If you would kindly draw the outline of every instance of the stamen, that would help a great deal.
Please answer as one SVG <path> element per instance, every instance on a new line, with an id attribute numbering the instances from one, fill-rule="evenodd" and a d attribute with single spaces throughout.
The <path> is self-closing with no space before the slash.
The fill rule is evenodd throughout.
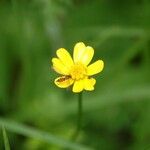
<path id="1" fill-rule="evenodd" d="M 86 76 L 87 70 L 86 72 L 86 68 L 83 64 L 79 63 L 76 63 L 72 68 L 70 72 L 70 74 L 72 78 L 72 79 L 77 80 L 82 79 Z"/>

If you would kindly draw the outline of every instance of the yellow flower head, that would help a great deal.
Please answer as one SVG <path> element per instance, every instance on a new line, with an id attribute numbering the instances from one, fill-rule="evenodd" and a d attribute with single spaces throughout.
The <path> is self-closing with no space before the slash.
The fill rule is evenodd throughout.
<path id="1" fill-rule="evenodd" d="M 66 88 L 72 85 L 73 84 L 72 92 L 78 93 L 84 90 L 86 90 L 90 91 L 94 90 L 94 86 L 96 82 L 97 81 L 93 78 L 90 77 L 102 71 L 104 67 L 104 62 L 101 60 L 99 60 L 90 65 L 88 64 L 90 63 L 92 59 L 94 54 L 94 50 L 93 48 L 89 46 L 84 46 L 86 45 L 82 42 L 80 42 L 75 45 L 73 55 L 73 60 L 71 57 L 67 50 L 66 50 L 63 48 L 58 49 L 56 53 L 58 58 L 52 58 L 53 68 L 57 73 L 61 74 L 61 77 L 56 78 L 54 82 L 58 87 L 62 88 Z"/>

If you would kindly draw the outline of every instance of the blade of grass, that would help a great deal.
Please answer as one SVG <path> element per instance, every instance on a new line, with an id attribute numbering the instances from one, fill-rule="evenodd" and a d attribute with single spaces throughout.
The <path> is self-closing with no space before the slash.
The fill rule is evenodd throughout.
<path id="1" fill-rule="evenodd" d="M 6 126 L 4 127 L 12 132 L 23 135 L 28 137 L 33 138 L 46 142 L 50 144 L 54 144 L 59 146 L 63 148 L 68 148 L 72 150 L 92 150 L 92 149 L 82 145 L 71 142 L 57 137 L 49 133 L 49 135 L 47 132 L 41 131 L 38 130 L 24 125 L 13 121 L 1 118 L 0 119 L 0 125 Z"/>
<path id="2" fill-rule="evenodd" d="M 98 35 L 96 41 L 95 39 L 96 43 L 94 43 L 95 47 L 99 46 L 103 43 L 107 41 L 109 39 L 113 37 L 128 37 L 126 38 L 135 37 L 142 38 L 146 36 L 146 31 L 144 29 L 132 28 L 116 27 L 115 26 L 113 27 L 114 26 L 103 29 L 105 30 L 100 30 L 99 34 Z M 104 40 L 101 39 L 105 38 L 104 39 Z"/>
<path id="3" fill-rule="evenodd" d="M 98 37 L 102 37 L 106 35 L 108 36 L 115 37 L 113 36 L 124 37 L 142 37 L 146 35 L 150 32 L 149 30 L 146 30 L 142 28 L 132 27 L 131 29 L 131 27 L 115 26 L 110 26 L 106 27 L 100 26 L 94 26 L 90 27 L 78 28 L 68 29 L 69 34 L 70 32 L 77 33 L 77 31 L 81 33 L 82 34 L 86 33 L 86 35 L 88 34 L 97 33 L 98 35 Z"/>
<path id="4" fill-rule="evenodd" d="M 4 125 L 2 128 L 3 133 L 3 137 L 4 141 L 5 150 L 10 150 L 10 147 L 8 138 Z"/>

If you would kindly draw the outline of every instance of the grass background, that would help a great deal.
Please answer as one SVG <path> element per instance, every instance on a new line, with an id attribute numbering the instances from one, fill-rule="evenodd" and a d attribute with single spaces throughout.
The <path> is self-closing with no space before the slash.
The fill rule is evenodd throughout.
<path id="1" fill-rule="evenodd" d="M 150 0 L 128 0 L 124 1 L 116 0 L 32 0 L 2 0 L 0 3 L 0 126 L 5 126 L 9 141 L 12 150 L 58 150 L 66 148 L 78 150 L 90 149 L 97 150 L 150 150 L 150 50 Z M 52 82 L 57 76 L 51 68 L 51 59 L 59 47 L 65 47 L 71 54 L 75 43 L 82 41 L 95 48 L 95 55 L 93 61 L 100 58 L 105 61 L 105 67 L 103 72 L 96 76 L 97 82 L 94 92 L 84 92 L 83 98 L 84 100 L 83 130 L 80 135 L 77 142 L 70 141 L 70 137 L 73 133 L 76 127 L 77 114 L 77 95 L 67 90 L 63 90 L 56 87 Z M 3 135 L 1 129 L 0 136 L 0 149 L 4 150 Z"/>

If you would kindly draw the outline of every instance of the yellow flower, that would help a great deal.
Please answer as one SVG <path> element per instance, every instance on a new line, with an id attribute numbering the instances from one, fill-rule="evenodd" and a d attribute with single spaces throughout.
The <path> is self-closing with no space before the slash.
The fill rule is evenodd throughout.
<path id="1" fill-rule="evenodd" d="M 66 50 L 63 48 L 58 49 L 56 53 L 58 58 L 52 58 L 53 68 L 57 73 L 61 74 L 61 77 L 56 78 L 54 82 L 58 87 L 62 88 L 66 88 L 72 85 L 73 85 L 72 91 L 76 93 L 78 93 L 84 90 L 86 90 L 90 91 L 94 90 L 94 86 L 96 82 L 97 81 L 93 78 L 90 77 L 102 71 L 104 67 L 104 62 L 101 60 L 99 60 L 95 62 L 90 65 L 88 64 L 90 63 L 92 59 L 94 54 L 94 50 L 93 48 L 89 46 L 84 46 L 86 45 L 82 42 L 80 42 L 75 45 L 73 55 L 73 60 L 71 57 L 67 50 Z"/>

